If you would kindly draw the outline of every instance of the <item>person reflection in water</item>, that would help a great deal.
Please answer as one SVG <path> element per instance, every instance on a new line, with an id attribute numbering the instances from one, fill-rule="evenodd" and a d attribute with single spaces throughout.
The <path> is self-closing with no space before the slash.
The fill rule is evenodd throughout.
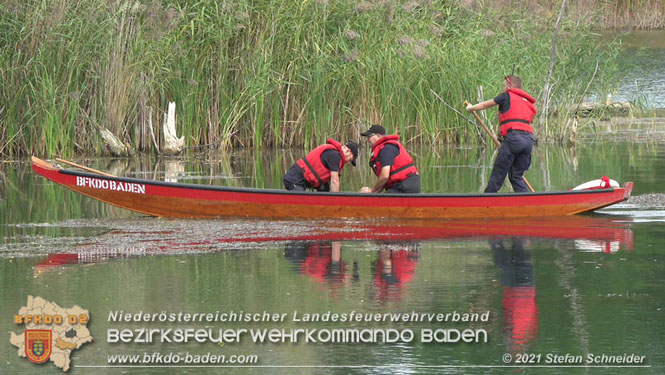
<path id="1" fill-rule="evenodd" d="M 403 286 L 407 284 L 412 280 L 419 257 L 419 249 L 420 243 L 389 243 L 381 245 L 378 251 L 374 269 L 374 282 L 375 298 L 379 300 L 396 300 L 400 298 Z"/>
<path id="2" fill-rule="evenodd" d="M 510 249 L 506 247 L 503 239 L 490 239 L 489 244 L 493 252 L 495 265 L 499 268 L 503 293 L 502 305 L 505 329 L 508 335 L 509 347 L 510 352 L 518 352 L 527 349 L 528 344 L 534 340 L 537 334 L 538 326 L 538 310 L 536 302 L 536 295 L 534 267 L 531 261 L 531 253 L 525 249 L 526 238 L 512 238 Z"/>
<path id="3" fill-rule="evenodd" d="M 337 241 L 319 241 L 315 242 L 300 241 L 285 244 L 285 259 L 291 261 L 297 271 L 301 274 L 306 275 L 319 282 L 328 284 L 335 287 L 348 282 L 358 280 L 358 269 L 357 262 L 353 262 L 353 267 L 350 271 L 342 260 L 341 242 Z"/>

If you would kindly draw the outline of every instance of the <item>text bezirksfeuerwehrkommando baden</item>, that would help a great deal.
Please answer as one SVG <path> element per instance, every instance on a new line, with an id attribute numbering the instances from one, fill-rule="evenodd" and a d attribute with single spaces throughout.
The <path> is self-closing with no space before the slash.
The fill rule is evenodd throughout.
<path id="1" fill-rule="evenodd" d="M 422 342 L 452 343 L 461 342 L 488 342 L 488 334 L 485 329 L 427 328 L 417 330 L 407 329 L 357 327 L 357 323 L 365 324 L 424 323 L 489 322 L 490 312 L 476 313 L 460 313 L 456 311 L 446 313 L 428 312 L 387 312 L 381 313 L 361 312 L 355 311 L 308 313 L 297 311 L 290 313 L 230 311 L 200 312 L 171 312 L 163 311 L 156 313 L 140 311 L 134 313 L 122 311 L 110 311 L 108 317 L 110 323 L 230 323 L 250 324 L 257 323 L 319 323 L 350 324 L 356 327 L 298 328 L 294 329 L 224 328 L 217 329 L 205 328 L 120 328 L 107 328 L 107 343 L 180 343 L 193 342 L 236 343 L 246 339 L 256 343 L 378 343 L 411 342 L 417 338 Z"/>
<path id="2" fill-rule="evenodd" d="M 279 313 L 266 311 L 258 312 L 233 311 L 197 312 L 170 312 L 162 311 L 154 313 L 141 311 L 133 312 L 115 310 L 109 312 L 108 322 L 139 322 L 143 323 L 154 322 L 206 322 L 241 323 L 294 322 L 298 323 L 319 322 L 335 322 L 344 323 L 348 322 L 381 323 L 419 322 L 424 323 L 465 322 L 489 322 L 490 311 L 480 313 L 460 313 L 456 311 L 448 312 L 384 312 L 380 313 L 352 311 L 346 312 L 337 312 L 327 311 L 318 313 L 294 311 L 290 313 Z"/>
<path id="3" fill-rule="evenodd" d="M 132 343 L 136 344 L 206 342 L 219 343 L 237 343 L 249 341 L 256 343 L 401 343 L 409 343 L 419 339 L 422 343 L 454 343 L 463 342 L 488 343 L 488 332 L 481 328 L 473 329 L 469 328 L 460 330 L 454 328 L 446 329 L 440 328 L 436 329 L 424 328 L 419 330 L 386 328 L 325 328 L 267 329 L 263 328 L 209 329 L 179 328 L 173 329 L 146 328 L 126 329 L 107 329 L 107 343 Z"/>

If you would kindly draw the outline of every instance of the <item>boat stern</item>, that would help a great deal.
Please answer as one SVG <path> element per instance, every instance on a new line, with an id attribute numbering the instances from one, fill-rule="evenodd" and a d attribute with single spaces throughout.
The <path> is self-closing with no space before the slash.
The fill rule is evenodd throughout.
<path id="1" fill-rule="evenodd" d="M 630 198 L 632 191 L 634 183 L 632 182 L 627 182 L 624 186 L 624 194 L 623 199 L 624 201 Z"/>

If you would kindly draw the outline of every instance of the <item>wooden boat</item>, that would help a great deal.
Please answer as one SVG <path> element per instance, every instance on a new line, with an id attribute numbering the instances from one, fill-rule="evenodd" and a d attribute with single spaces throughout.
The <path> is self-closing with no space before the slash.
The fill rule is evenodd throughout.
<path id="1" fill-rule="evenodd" d="M 119 207 L 153 216 L 187 218 L 238 217 L 275 218 L 378 218 L 401 219 L 446 219 L 562 216 L 591 211 L 623 201 L 629 198 L 633 186 L 632 182 L 626 183 L 624 187 L 586 190 L 526 193 L 492 194 L 368 194 L 349 192 L 331 193 L 309 192 L 293 192 L 281 190 L 223 187 L 176 183 L 121 177 L 62 169 L 33 156 L 32 167 L 35 172 L 56 183 L 87 196 Z"/>

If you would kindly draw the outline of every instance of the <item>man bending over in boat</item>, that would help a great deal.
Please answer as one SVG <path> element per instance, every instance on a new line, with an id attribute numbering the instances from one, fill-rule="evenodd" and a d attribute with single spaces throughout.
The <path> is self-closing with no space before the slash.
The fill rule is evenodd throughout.
<path id="1" fill-rule="evenodd" d="M 532 121 L 537 111 L 534 98 L 522 90 L 522 80 L 517 76 L 511 75 L 505 77 L 503 82 L 505 91 L 493 99 L 473 105 L 468 105 L 465 109 L 469 112 L 487 109 L 499 105 L 500 134 L 504 139 L 499 149 L 485 193 L 496 193 L 504 183 L 506 175 L 509 175 L 509 179 L 515 192 L 529 192 L 523 177 L 524 172 L 529 169 L 531 162 L 531 155 L 534 142 Z"/>
<path id="2" fill-rule="evenodd" d="M 361 134 L 372 145 L 371 156 L 369 163 L 373 171 L 377 175 L 378 179 L 373 188 L 363 187 L 359 192 L 366 193 L 378 193 L 384 190 L 390 193 L 421 193 L 421 184 L 419 175 L 412 158 L 403 146 L 399 141 L 400 137 L 397 135 L 385 135 L 386 131 L 381 125 L 372 125 L 369 129 Z"/>
<path id="3" fill-rule="evenodd" d="M 332 139 L 328 139 L 326 144 L 320 145 L 306 155 L 306 157 L 299 160 L 286 171 L 283 181 L 286 190 L 304 191 L 307 189 L 313 189 L 319 191 L 324 191 L 339 192 L 340 184 L 339 176 L 345 164 L 349 162 L 355 167 L 358 153 L 358 144 L 352 141 L 348 142 L 344 145 Z"/>

